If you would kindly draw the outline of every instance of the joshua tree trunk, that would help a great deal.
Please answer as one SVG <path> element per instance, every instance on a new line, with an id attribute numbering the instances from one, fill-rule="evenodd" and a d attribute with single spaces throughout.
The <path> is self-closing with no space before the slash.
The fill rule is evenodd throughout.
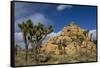
<path id="1" fill-rule="evenodd" d="M 35 53 L 36 64 L 38 64 L 39 63 L 38 56 L 40 53 L 40 45 L 42 44 L 41 41 L 40 41 L 36 43 L 36 55 Z"/>
<path id="2" fill-rule="evenodd" d="M 38 64 L 37 59 L 37 54 L 38 56 L 37 52 L 38 54 L 37 47 L 37 43 L 35 41 L 34 43 L 33 46 L 34 44 L 33 51 L 34 59 L 33 59 L 36 64 Z"/>
<path id="3" fill-rule="evenodd" d="M 25 61 L 26 59 L 26 65 L 28 61 L 28 46 L 26 44 L 26 56 Z"/>
<path id="4" fill-rule="evenodd" d="M 28 57 L 28 46 L 26 38 L 25 34 L 24 36 L 23 34 L 24 38 L 25 46 L 26 50 L 26 54 L 25 59 L 27 65 Z"/>

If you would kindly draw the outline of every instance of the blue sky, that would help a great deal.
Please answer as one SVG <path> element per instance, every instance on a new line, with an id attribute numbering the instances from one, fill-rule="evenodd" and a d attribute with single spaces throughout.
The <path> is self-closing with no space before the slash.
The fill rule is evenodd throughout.
<path id="1" fill-rule="evenodd" d="M 20 30 L 17 25 L 18 23 L 22 23 L 22 21 L 24 21 L 28 19 L 31 19 L 36 25 L 39 21 L 40 22 L 46 25 L 46 26 L 51 25 L 55 26 L 54 27 L 54 32 L 58 32 L 65 26 L 69 23 L 73 21 L 74 22 L 82 28 L 84 29 L 88 29 L 91 30 L 96 29 L 96 7 L 81 6 L 69 5 L 52 4 L 46 4 L 32 3 L 16 2 L 15 3 L 15 32 L 20 32 Z"/>
<path id="2" fill-rule="evenodd" d="M 47 36 L 46 40 L 53 37 L 54 36 L 55 36 L 59 35 L 64 26 L 68 25 L 70 22 L 74 22 L 82 28 L 84 29 L 95 30 L 96 28 L 96 7 L 81 6 L 69 5 L 53 4 L 47 4 L 31 3 L 19 2 L 15 2 L 15 44 L 21 45 L 22 48 L 25 48 L 25 44 L 23 40 L 23 36 L 22 33 L 18 27 L 18 24 L 29 19 L 31 19 L 32 20 L 34 24 L 36 24 L 40 22 L 47 26 L 51 25 L 54 26 L 54 32 L 53 32 L 49 35 Z"/>

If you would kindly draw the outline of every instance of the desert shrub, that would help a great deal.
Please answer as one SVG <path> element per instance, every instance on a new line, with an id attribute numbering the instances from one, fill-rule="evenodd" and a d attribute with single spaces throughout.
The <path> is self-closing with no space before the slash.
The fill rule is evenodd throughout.
<path id="1" fill-rule="evenodd" d="M 37 57 L 37 61 L 40 62 L 47 62 L 49 59 L 50 61 L 51 55 L 49 54 L 39 54 Z"/>
<path id="2" fill-rule="evenodd" d="M 66 57 L 60 57 L 59 62 L 60 63 L 67 63 L 68 62 L 68 58 Z"/>

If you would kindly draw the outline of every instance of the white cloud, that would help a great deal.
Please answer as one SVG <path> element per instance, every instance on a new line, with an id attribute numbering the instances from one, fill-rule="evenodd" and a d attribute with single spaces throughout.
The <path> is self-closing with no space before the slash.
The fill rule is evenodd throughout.
<path id="1" fill-rule="evenodd" d="M 15 36 L 15 44 L 21 45 L 19 46 L 24 49 L 25 48 L 25 44 L 23 40 L 23 37 L 22 32 L 18 32 L 18 34 L 16 31 Z M 60 31 L 57 33 L 55 33 L 53 32 L 47 35 L 47 36 L 43 41 L 43 43 L 45 43 L 50 39 L 60 34 L 62 32 Z M 31 43 L 29 43 L 29 48 L 31 48 Z"/>
<path id="2" fill-rule="evenodd" d="M 18 28 L 18 24 L 23 22 L 24 21 L 28 20 L 29 19 L 33 20 L 32 21 L 35 25 L 39 23 L 40 22 L 45 25 L 47 26 L 48 24 L 51 25 L 53 24 L 53 22 L 42 14 L 40 13 L 35 13 L 35 14 L 30 16 L 26 18 L 24 18 L 24 17 L 15 21 L 15 44 L 17 44 L 21 46 L 23 48 L 25 48 L 25 44 L 23 40 L 23 37 L 22 32 L 19 32 L 20 29 Z M 29 48 L 31 47 L 30 45 Z"/>
<path id="3" fill-rule="evenodd" d="M 23 41 L 23 37 L 22 32 L 17 32 L 19 33 L 15 33 L 15 41 L 18 42 L 22 42 Z"/>
<path id="4" fill-rule="evenodd" d="M 96 35 L 96 30 L 94 29 L 95 30 L 90 30 L 88 34 L 88 36 L 92 39 L 90 40 L 96 41 L 97 40 Z"/>
<path id="5" fill-rule="evenodd" d="M 58 33 L 53 32 L 47 35 L 48 36 L 44 39 L 43 43 L 45 43 L 50 39 L 54 37 L 59 35 L 61 32 L 60 30 Z"/>
<path id="6" fill-rule="evenodd" d="M 61 11 L 67 8 L 72 8 L 72 5 L 58 5 L 57 10 L 60 11 Z"/>
<path id="7" fill-rule="evenodd" d="M 20 46 L 21 48 L 25 48 L 25 44 L 23 40 L 23 37 L 22 32 L 18 32 L 18 34 L 16 31 L 15 36 L 15 44 L 21 45 Z"/>
<path id="8" fill-rule="evenodd" d="M 53 21 L 49 19 L 44 15 L 40 13 L 36 13 L 26 18 L 22 18 L 15 21 L 15 31 L 19 31 L 18 24 L 24 22 L 22 21 L 27 21 L 25 20 L 31 19 L 32 21 L 35 25 L 39 23 L 40 22 L 45 25 L 47 26 L 49 23 L 49 25 L 53 25 Z"/>

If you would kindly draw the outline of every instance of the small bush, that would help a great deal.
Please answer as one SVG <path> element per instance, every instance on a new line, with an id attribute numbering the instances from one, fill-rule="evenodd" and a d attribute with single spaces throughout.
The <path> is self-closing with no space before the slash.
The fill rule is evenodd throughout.
<path id="1" fill-rule="evenodd" d="M 50 60 L 51 56 L 48 54 L 40 54 L 39 56 L 38 54 L 37 61 L 42 62 L 48 62 L 46 61 Z"/>

